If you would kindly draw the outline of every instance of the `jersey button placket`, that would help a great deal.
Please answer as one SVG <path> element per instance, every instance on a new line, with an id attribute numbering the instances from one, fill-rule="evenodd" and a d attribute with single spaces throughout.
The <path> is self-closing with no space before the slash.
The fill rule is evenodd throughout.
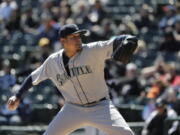
<path id="1" fill-rule="evenodd" d="M 89 103 L 87 96 L 84 90 L 83 89 L 82 85 L 79 79 L 78 74 L 75 73 L 75 76 L 72 78 L 76 78 L 74 80 L 76 85 L 78 89 L 78 90 L 82 91 L 80 93 L 81 99 L 82 97 L 83 101 L 84 104 Z M 78 59 L 76 58 L 80 55 L 78 55 L 72 59 L 72 68 L 73 68 L 77 67 L 74 65 L 76 65 L 75 61 L 76 63 Z"/>
<path id="2" fill-rule="evenodd" d="M 73 67 L 73 63 L 74 59 L 73 60 L 74 57 L 70 59 L 69 62 L 69 66 L 71 79 L 70 79 L 74 86 L 74 90 L 77 92 L 78 98 L 79 99 L 81 100 L 81 104 L 84 104 L 85 102 L 85 101 L 81 92 L 80 90 L 79 92 L 79 88 L 78 83 L 76 79 L 76 75 L 72 73 L 72 70 L 74 66 Z"/>

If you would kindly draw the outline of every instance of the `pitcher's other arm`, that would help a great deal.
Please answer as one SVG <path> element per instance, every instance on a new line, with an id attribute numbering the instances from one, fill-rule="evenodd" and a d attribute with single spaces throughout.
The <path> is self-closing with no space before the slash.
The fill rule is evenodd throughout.
<path id="1" fill-rule="evenodd" d="M 21 99 L 24 93 L 30 89 L 33 85 L 32 83 L 32 79 L 31 75 L 29 75 L 22 84 L 19 90 L 16 94 L 16 98 L 17 97 Z"/>
<path id="2" fill-rule="evenodd" d="M 8 107 L 9 110 L 13 110 L 17 109 L 20 103 L 20 101 L 23 95 L 26 91 L 32 87 L 32 79 L 31 75 L 29 75 L 22 84 L 18 92 L 13 96 L 12 96 L 9 98 L 7 103 Z"/>

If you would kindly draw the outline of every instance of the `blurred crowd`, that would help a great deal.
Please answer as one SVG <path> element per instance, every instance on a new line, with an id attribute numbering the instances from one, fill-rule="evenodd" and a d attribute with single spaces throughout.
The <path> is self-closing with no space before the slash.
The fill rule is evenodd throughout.
<path id="1" fill-rule="evenodd" d="M 24 99 L 18 111 L 10 112 L 7 109 L 5 104 L 8 97 L 17 91 L 24 78 L 35 69 L 53 52 L 57 51 L 63 47 L 58 38 L 58 31 L 63 24 L 76 23 L 80 28 L 89 29 L 91 33 L 89 37 L 82 37 L 84 43 L 102 40 L 107 40 L 113 38 L 117 35 L 126 34 L 131 34 L 135 35 L 139 38 L 138 47 L 135 52 L 131 63 L 125 65 L 119 62 L 112 60 L 106 60 L 105 76 L 110 92 L 111 97 L 115 105 L 128 104 L 143 105 L 142 116 L 142 120 L 147 121 L 152 113 L 158 110 L 157 100 L 166 101 L 165 111 L 169 108 L 174 110 L 175 116 L 180 115 L 180 1 L 163 2 L 142 0 L 80 0 L 6 0 L 0 0 L 0 62 L 0 116 L 5 116 L 8 120 L 15 121 L 22 119 L 27 119 L 23 116 L 29 114 L 31 110 L 31 103 L 36 104 L 56 104 L 61 105 L 63 102 L 61 95 L 53 85 L 48 80 L 34 88 L 30 89 L 29 93 Z M 16 117 L 21 114 L 21 118 Z M 5 120 L 0 117 L 0 121 Z"/>

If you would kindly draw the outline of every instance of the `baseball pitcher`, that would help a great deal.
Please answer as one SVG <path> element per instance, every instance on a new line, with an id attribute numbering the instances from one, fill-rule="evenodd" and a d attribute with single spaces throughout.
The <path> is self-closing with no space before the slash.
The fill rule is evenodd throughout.
<path id="1" fill-rule="evenodd" d="M 108 88 L 104 79 L 104 72 L 105 60 L 111 58 L 118 61 L 125 63 L 129 62 L 133 53 L 137 46 L 137 39 L 135 36 L 127 35 L 118 36 L 115 38 L 107 41 L 103 41 L 95 42 L 87 44 L 82 44 L 81 36 L 87 34 L 88 30 L 83 29 L 81 30 L 74 24 L 69 24 L 62 27 L 59 32 L 59 39 L 63 46 L 63 49 L 50 55 L 43 64 L 29 75 L 25 80 L 21 86 L 20 90 L 14 96 L 10 97 L 7 103 L 10 110 L 14 110 L 18 107 L 23 96 L 26 91 L 34 85 L 38 84 L 42 81 L 48 79 L 52 80 L 52 81 L 63 95 L 65 100 L 65 105 L 61 109 L 56 116 L 49 125 L 47 129 L 43 135 L 67 135 L 69 134 L 78 128 L 85 126 L 90 126 L 95 127 L 101 130 L 109 135 L 134 135 L 134 134 L 121 115 L 109 99 L 109 95 Z"/>

